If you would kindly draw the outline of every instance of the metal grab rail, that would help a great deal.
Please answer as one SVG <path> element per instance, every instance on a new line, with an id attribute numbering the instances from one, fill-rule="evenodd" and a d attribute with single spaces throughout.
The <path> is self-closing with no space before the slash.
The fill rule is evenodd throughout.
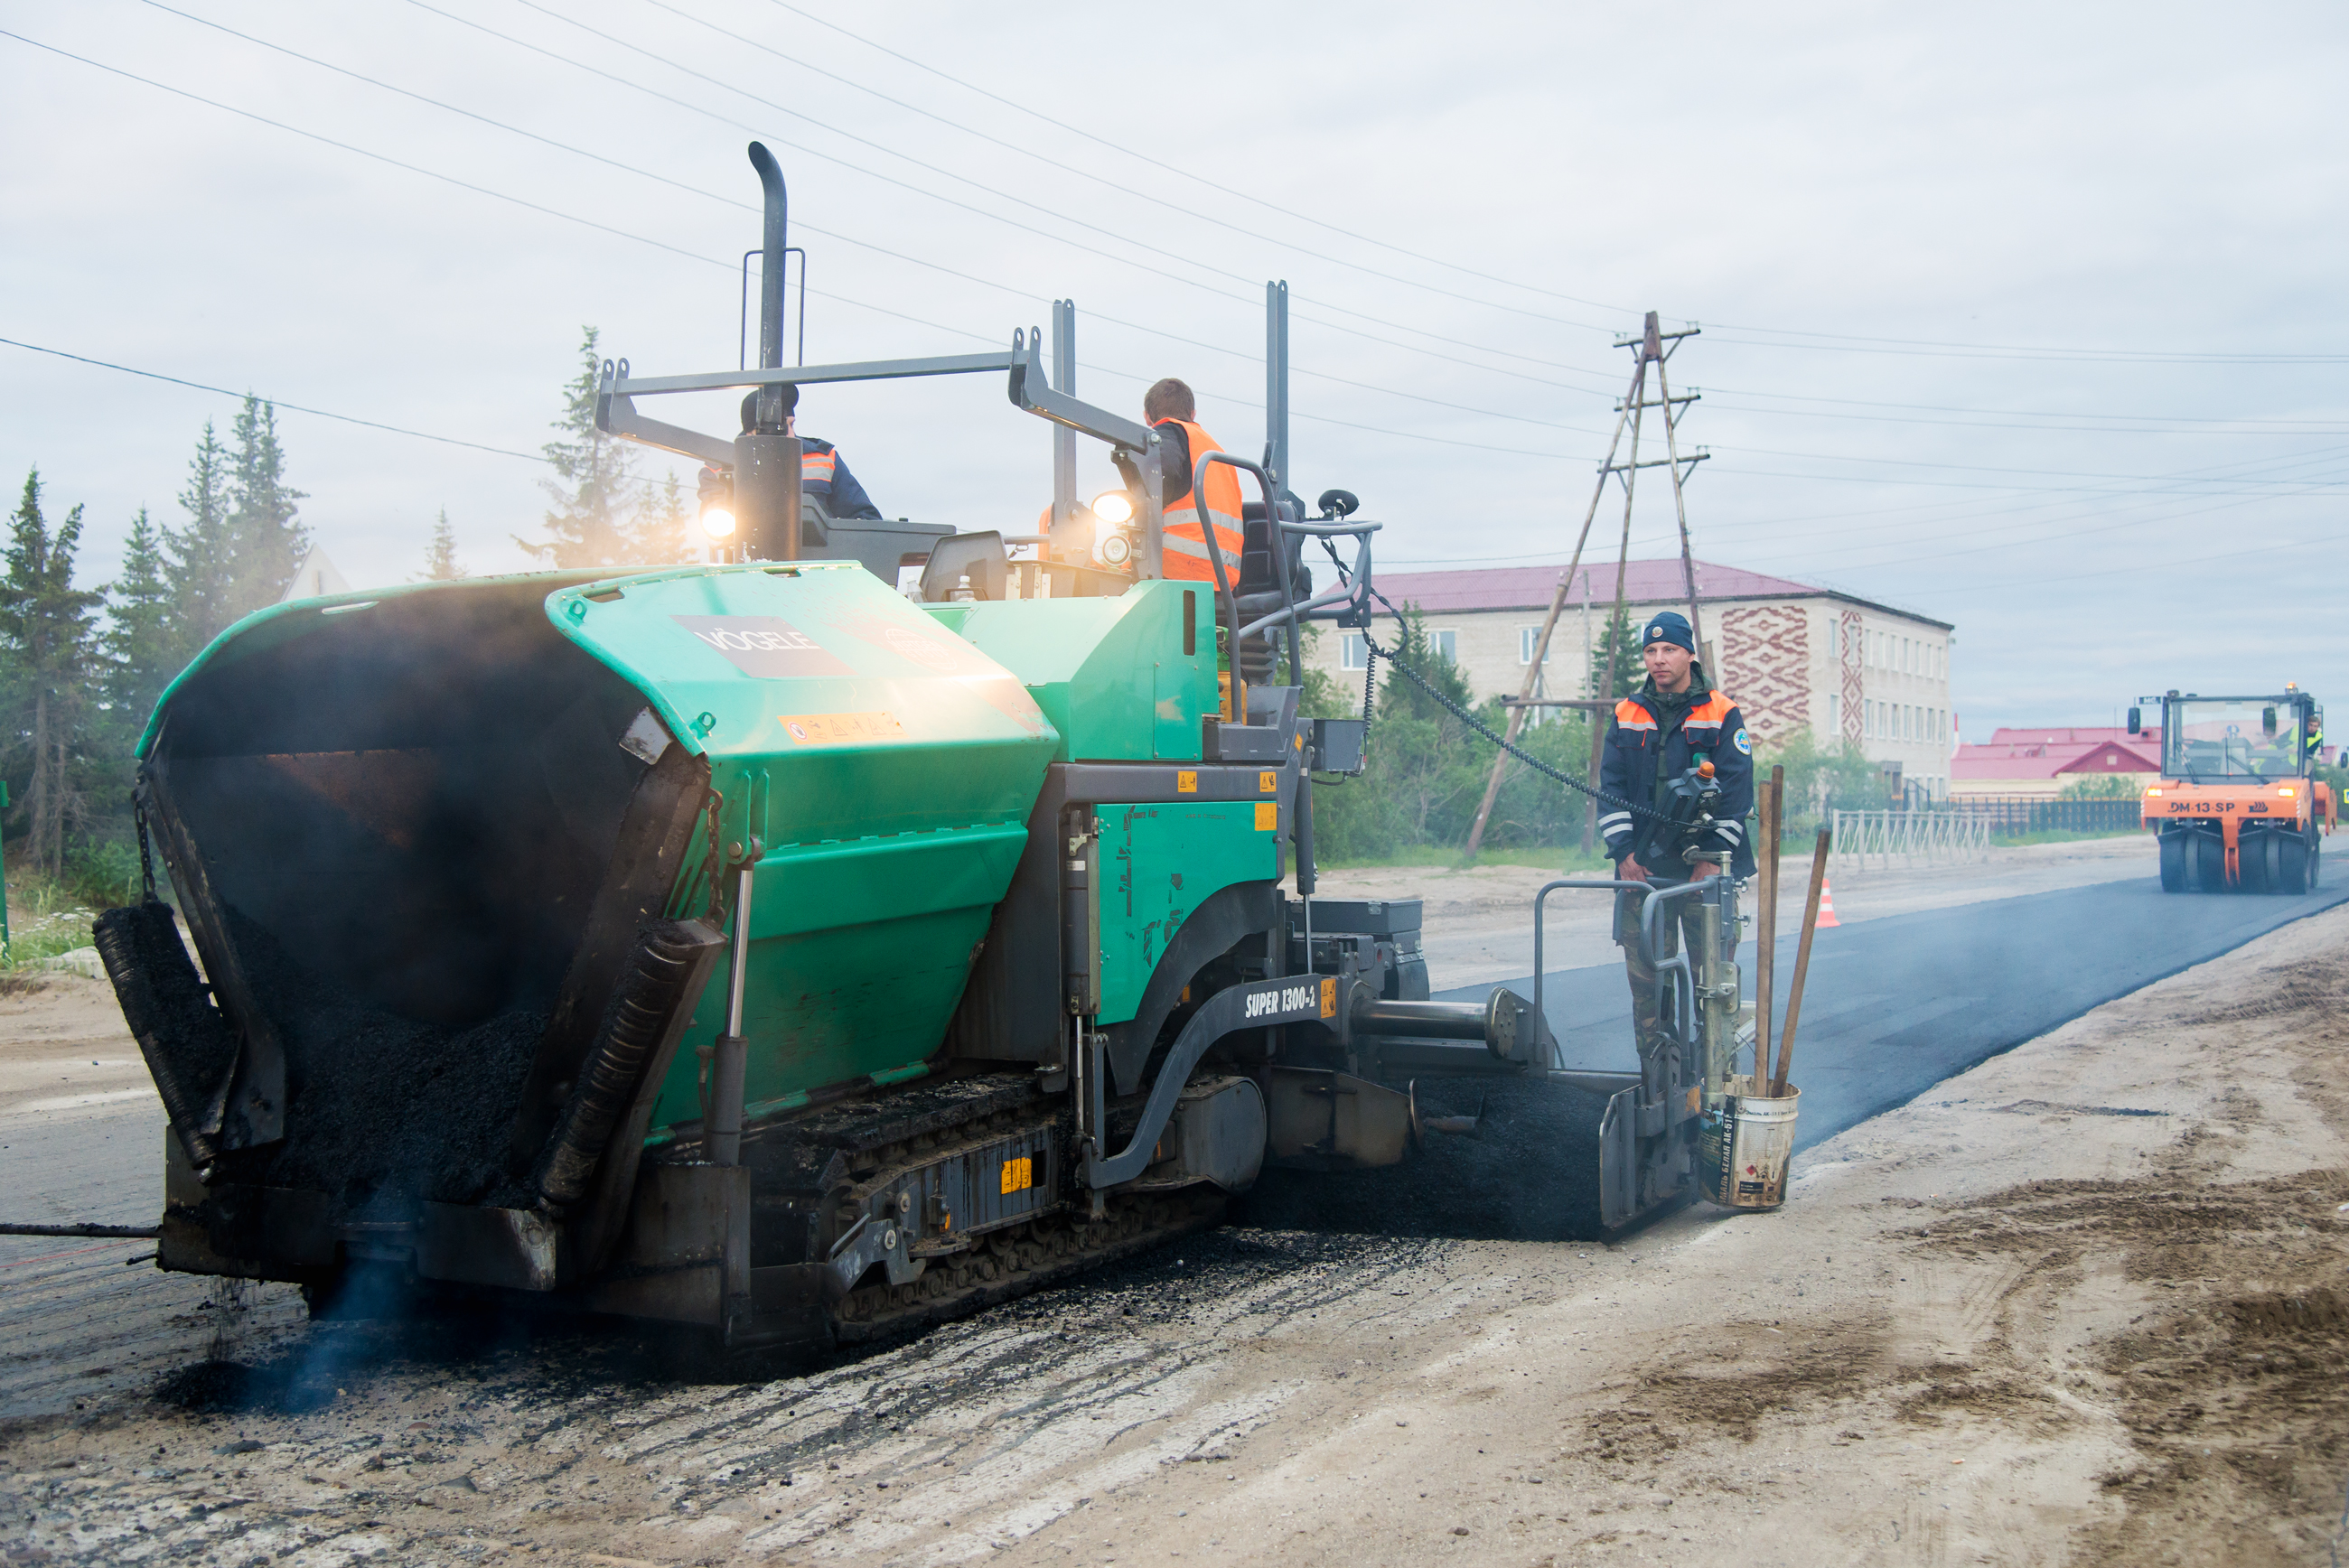
<path id="1" fill-rule="evenodd" d="M 1537 1016 L 1547 1017 L 1543 1010 L 1544 980 L 1544 923 L 1546 901 L 1549 892 L 1561 889 L 1625 891 L 1638 891 L 1650 895 L 1656 891 L 1651 883 L 1617 880 L 1565 879 L 1549 882 L 1537 891 L 1534 907 L 1534 969 L 1532 1005 Z"/>
<path id="2" fill-rule="evenodd" d="M 1226 451 L 1218 450 L 1201 455 L 1195 468 L 1192 493 L 1194 511 L 1199 518 L 1206 552 L 1215 569 L 1216 583 L 1229 608 L 1232 640 L 1228 654 L 1236 673 L 1243 632 L 1237 608 L 1237 562 L 1227 576 L 1216 529 L 1205 502 L 1205 486 L 1209 468 L 1218 462 L 1254 474 L 1261 489 L 1268 525 L 1277 528 L 1281 520 L 1278 485 L 1264 467 Z M 1287 608 L 1271 618 L 1288 622 L 1291 685 L 1302 686 L 1300 634 L 1288 576 L 1286 552 L 1280 548 L 1277 533 L 1273 535 L 1273 557 L 1278 586 Z M 1246 722 L 1246 714 L 1239 714 L 1239 721 Z"/>
<path id="3" fill-rule="evenodd" d="M 1691 955 L 1682 943 L 1670 958 L 1658 957 L 1657 925 L 1659 912 L 1671 903 L 1715 892 L 1731 880 L 1720 872 L 1711 877 L 1696 880 L 1651 893 L 1641 908 L 1641 944 L 1645 954 L 1655 969 L 1659 1016 L 1663 1016 L 1667 991 L 1671 994 L 1672 1028 L 1683 1041 L 1692 1040 L 1695 1030 L 1695 982 Z"/>
<path id="4" fill-rule="evenodd" d="M 1368 585 L 1371 580 L 1371 535 L 1384 526 L 1375 521 L 1353 522 L 1309 521 L 1296 523 L 1284 519 L 1278 523 L 1280 532 L 1325 539 L 1352 535 L 1358 539 L 1355 562 L 1348 578 L 1289 609 L 1278 610 L 1248 624 L 1238 634 L 1242 641 L 1294 614 L 1307 618 L 1341 604 L 1367 612 Z"/>

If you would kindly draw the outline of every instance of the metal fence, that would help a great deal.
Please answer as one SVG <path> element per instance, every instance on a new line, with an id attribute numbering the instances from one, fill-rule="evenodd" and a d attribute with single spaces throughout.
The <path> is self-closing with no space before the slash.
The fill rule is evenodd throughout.
<path id="1" fill-rule="evenodd" d="M 1986 859 L 1990 846 L 1990 818 L 1952 810 L 1837 810 L 1833 813 L 1833 864 L 1847 872 L 1866 871 L 1872 866 L 1889 870 L 1894 863 L 1958 864 Z"/>
<path id="2" fill-rule="evenodd" d="M 1992 839 L 2050 831 L 2122 833 L 2139 829 L 2142 808 L 2137 799 L 2054 799 L 2021 798 L 1982 798 L 1917 810 L 1834 811 L 1834 864 L 1847 872 L 1890 867 L 1894 864 L 1957 864 L 1986 859 Z"/>
<path id="3" fill-rule="evenodd" d="M 2141 826 L 2141 799 L 2133 795 L 2115 798 L 2061 799 L 2015 798 L 1981 798 L 1957 802 L 1944 809 L 1982 817 L 1990 822 L 1993 835 L 2007 836 L 2044 831 L 2126 832 Z"/>

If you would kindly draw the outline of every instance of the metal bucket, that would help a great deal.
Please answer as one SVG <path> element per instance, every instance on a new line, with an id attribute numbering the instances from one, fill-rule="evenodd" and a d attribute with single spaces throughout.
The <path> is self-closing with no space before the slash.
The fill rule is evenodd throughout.
<path id="1" fill-rule="evenodd" d="M 1719 1112 L 1704 1115 L 1700 1130 L 1698 1162 L 1702 1195 L 1717 1206 L 1757 1211 L 1782 1205 L 1793 1150 L 1800 1090 L 1790 1083 L 1784 1097 L 1773 1098 L 1754 1091 L 1768 1087 L 1744 1074 L 1730 1079 L 1730 1096 Z"/>

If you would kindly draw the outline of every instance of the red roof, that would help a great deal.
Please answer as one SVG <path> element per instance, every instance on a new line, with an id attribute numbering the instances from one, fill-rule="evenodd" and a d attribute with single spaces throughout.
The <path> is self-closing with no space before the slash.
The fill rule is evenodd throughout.
<path id="1" fill-rule="evenodd" d="M 2133 746 L 2139 744 L 2158 748 L 2160 728 L 2156 726 L 2146 728 L 2139 737 L 2131 737 L 2125 728 L 2116 727 L 2078 727 L 2042 729 L 2023 729 L 2002 727 L 1995 730 L 1988 745 L 2085 745 L 2112 743 Z"/>
<path id="2" fill-rule="evenodd" d="M 2158 771 L 2159 742 L 2158 732 L 2148 731 L 2145 737 L 2127 738 L 2123 730 L 2084 728 L 2070 730 L 2028 731 L 2000 729 L 1993 743 L 1961 745 L 1951 764 L 1951 779 L 2045 779 L 2074 773 L 2153 773 Z M 2081 737 L 2076 739 L 2030 739 L 2026 737 Z M 2114 737 L 2122 738 L 2084 738 L 2092 737 Z"/>
<path id="3" fill-rule="evenodd" d="M 1562 564 L 1376 574 L 1375 585 L 1398 606 L 1410 602 L 1431 613 L 1505 610 L 1546 611 L 1564 570 Z M 1700 603 L 1712 600 L 1824 595 L 1833 591 L 1740 569 L 1698 561 L 1693 563 Z M 1685 600 L 1685 585 L 1682 562 L 1673 559 L 1630 561 L 1624 570 L 1625 598 L 1632 603 L 1668 603 Z M 1578 608 L 1587 585 L 1594 607 L 1610 607 L 1616 595 L 1616 565 L 1611 562 L 1595 565 L 1586 562 L 1578 571 L 1568 601 Z"/>

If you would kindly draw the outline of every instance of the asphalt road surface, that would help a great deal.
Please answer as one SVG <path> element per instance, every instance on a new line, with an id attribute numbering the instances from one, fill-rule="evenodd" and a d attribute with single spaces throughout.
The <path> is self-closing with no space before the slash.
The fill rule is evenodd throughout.
<path id="1" fill-rule="evenodd" d="M 2172 895 L 2147 877 L 1899 915 L 1818 932 L 1815 940 L 1790 1077 L 1803 1093 L 1797 1147 L 1818 1142 L 2106 1002 L 2223 954 L 2273 928 L 2349 901 L 2349 879 L 2302 896 Z M 1628 1071 L 1636 1068 L 1624 973 L 1619 964 L 1549 972 L 1543 1004 L 1568 1068 Z M 1782 1019 L 1798 939 L 1791 931 L 1778 945 L 1775 1012 Z M 1481 1001 L 1495 988 L 1489 983 L 1440 993 L 1441 998 Z M 1747 996 L 1754 994 L 1754 943 L 1740 948 Z M 1500 983 L 1530 997 L 1529 975 Z"/>

